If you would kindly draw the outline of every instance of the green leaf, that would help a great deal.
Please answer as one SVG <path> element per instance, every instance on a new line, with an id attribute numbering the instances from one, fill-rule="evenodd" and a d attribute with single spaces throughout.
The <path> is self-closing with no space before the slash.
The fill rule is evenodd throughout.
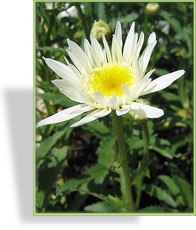
<path id="1" fill-rule="evenodd" d="M 170 152 L 169 148 L 165 148 L 165 149 L 155 146 L 149 146 L 149 149 L 153 150 L 158 153 L 167 158 L 172 159 L 173 159 L 173 155 L 171 151 Z"/>
<path id="2" fill-rule="evenodd" d="M 182 32 L 182 28 L 179 22 L 176 18 L 174 18 L 172 14 L 162 10 L 159 14 L 162 18 L 166 20 L 171 26 L 173 30 L 174 30 L 176 34 L 181 34 Z"/>
<path id="3" fill-rule="evenodd" d="M 54 104 L 52 105 L 59 105 L 65 107 L 65 108 L 70 107 L 76 105 L 76 103 L 72 101 L 60 92 L 58 90 L 57 93 L 45 92 L 38 95 L 46 102 L 46 101 L 50 101 Z M 57 94 L 58 92 L 58 96 Z"/>
<path id="4" fill-rule="evenodd" d="M 182 147 L 186 145 L 188 143 L 189 139 L 188 138 L 184 138 L 184 139 L 177 141 L 175 142 L 177 143 L 173 143 L 171 147 L 171 152 L 172 150 L 173 154 L 176 154 L 177 149 Z"/>
<path id="5" fill-rule="evenodd" d="M 108 128 L 103 122 L 103 121 L 96 120 L 96 121 L 91 122 L 87 124 L 84 126 L 82 126 L 83 129 L 88 131 L 93 134 L 97 137 L 101 139 L 104 137 L 102 136 L 105 136 L 109 134 L 110 134 L 110 132 Z"/>
<path id="6" fill-rule="evenodd" d="M 144 191 L 151 196 L 161 201 L 163 201 L 173 207 L 176 207 L 176 202 L 174 200 L 166 191 L 159 187 L 155 185 L 147 185 L 145 186 L 144 187 Z"/>
<path id="7" fill-rule="evenodd" d="M 39 183 L 38 190 L 39 188 L 37 201 L 38 207 L 39 209 L 43 210 L 47 207 L 50 197 L 50 195 L 52 191 L 53 185 L 56 179 L 56 176 L 60 170 L 65 159 L 67 155 L 68 147 L 64 146 L 66 147 L 64 147 L 60 149 L 54 148 L 49 156 L 48 155 L 47 162 L 41 167 L 44 167 L 39 170 L 38 179 Z"/>
<path id="8" fill-rule="evenodd" d="M 112 205 L 115 209 L 116 210 L 118 210 L 118 212 L 124 212 L 128 210 L 128 206 L 127 205 L 124 201 L 125 200 L 118 198 L 120 197 L 110 195 L 106 196 L 106 195 L 94 193 L 89 191 L 85 191 L 88 193 L 93 196 L 98 198 Z"/>
<path id="9" fill-rule="evenodd" d="M 162 92 L 161 96 L 166 100 L 171 102 L 172 101 L 177 101 L 178 103 L 179 99 L 179 95 L 169 92 L 163 91 L 165 92 Z"/>
<path id="10" fill-rule="evenodd" d="M 85 207 L 84 210 L 88 212 L 101 213 L 113 213 L 117 211 L 118 209 L 112 204 L 105 201 L 99 201 L 101 202 L 94 203 Z"/>
<path id="11" fill-rule="evenodd" d="M 173 178 L 170 177 L 165 175 L 159 175 L 158 178 L 162 183 L 165 189 L 167 189 L 167 190 L 172 196 L 175 200 L 177 205 L 180 205 L 185 206 L 185 204 L 181 193 L 180 190 L 177 185 L 173 179 Z"/>
<path id="12" fill-rule="evenodd" d="M 172 175 L 172 177 L 177 185 L 181 193 L 184 200 L 185 204 L 187 204 L 188 208 L 191 209 L 193 208 L 193 197 L 191 187 L 187 180 L 181 177 L 176 175 Z"/>
<path id="13" fill-rule="evenodd" d="M 88 178 L 90 177 L 86 175 L 82 175 L 80 176 L 75 179 L 71 179 L 65 182 L 65 184 L 59 187 L 58 192 L 61 192 L 72 191 L 76 189 L 78 189 L 78 187 L 84 183 L 88 182 L 90 178 Z"/>
<path id="14" fill-rule="evenodd" d="M 163 183 L 168 190 L 172 195 L 175 195 L 179 194 L 180 190 L 179 189 L 172 178 L 168 176 L 164 175 L 159 175 L 158 178 L 162 183 L 163 181 Z"/>
<path id="15" fill-rule="evenodd" d="M 160 206 L 155 206 L 151 205 L 153 206 L 148 206 L 137 211 L 140 213 L 164 213 L 168 211 L 164 208 Z"/>
<path id="16" fill-rule="evenodd" d="M 109 136 L 111 137 L 106 137 L 100 141 L 100 144 L 98 150 L 97 148 L 98 159 L 98 163 L 107 167 L 113 163 L 114 159 L 114 146 L 116 139 L 116 138 Z"/>
<path id="17" fill-rule="evenodd" d="M 89 168 L 85 171 L 85 175 L 88 175 L 92 181 L 92 179 L 96 182 L 94 183 L 100 184 L 102 183 L 104 179 L 108 172 L 108 168 L 99 164 L 95 164 L 97 165 L 94 165 Z"/>
<path id="18" fill-rule="evenodd" d="M 42 158 L 47 154 L 60 138 L 64 135 L 65 131 L 60 131 L 56 133 L 49 137 L 45 140 L 42 142 L 41 143 L 39 147 L 36 152 L 37 156 L 37 163 L 38 161 L 38 164 L 41 159 Z"/>
<path id="19" fill-rule="evenodd" d="M 128 138 L 127 142 L 130 147 L 131 150 L 139 149 L 142 148 L 144 144 L 143 145 L 143 140 L 141 139 L 137 136 L 138 137 L 133 136 L 130 138 Z"/>
<path id="20" fill-rule="evenodd" d="M 62 186 L 59 189 L 60 192 L 70 191 L 73 190 L 78 189 L 79 186 L 85 184 L 83 183 L 87 183 L 92 180 L 93 180 L 98 184 L 102 183 L 104 179 L 108 172 L 108 168 L 105 167 L 99 164 L 96 164 L 87 169 L 84 173 L 76 178 L 77 179 L 72 179 L 68 181 Z"/>

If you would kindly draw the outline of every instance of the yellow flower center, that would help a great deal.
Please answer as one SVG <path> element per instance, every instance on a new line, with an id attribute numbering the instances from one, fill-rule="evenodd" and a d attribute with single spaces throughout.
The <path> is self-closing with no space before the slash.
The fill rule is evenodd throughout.
<path id="1" fill-rule="evenodd" d="M 89 93 L 91 93 L 98 92 L 104 96 L 123 96 L 124 94 L 124 90 L 122 89 L 122 85 L 129 87 L 133 84 L 133 75 L 132 71 L 128 68 L 124 66 L 114 65 L 110 66 L 107 66 L 103 68 L 94 71 L 92 75 L 90 77 L 88 84 Z"/>

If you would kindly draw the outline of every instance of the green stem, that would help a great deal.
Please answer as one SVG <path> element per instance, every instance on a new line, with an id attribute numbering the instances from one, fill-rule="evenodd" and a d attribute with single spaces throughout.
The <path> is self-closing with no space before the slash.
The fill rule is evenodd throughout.
<path id="1" fill-rule="evenodd" d="M 89 35 L 85 21 L 85 18 L 81 8 L 80 4 L 75 4 L 76 10 L 77 8 L 78 16 L 80 17 L 82 24 L 85 35 L 86 38 L 89 39 Z"/>
<path id="2" fill-rule="evenodd" d="M 112 112 L 112 133 L 115 139 L 116 137 L 117 139 L 117 125 L 115 121 L 114 115 Z M 118 148 L 116 140 L 115 141 L 113 149 L 114 147 L 114 163 L 118 158 Z"/>
<path id="3" fill-rule="evenodd" d="M 137 173 L 137 175 L 141 174 L 141 178 L 139 182 L 138 187 L 136 201 L 136 208 L 139 208 L 140 204 L 142 189 L 142 185 L 144 176 L 144 172 L 148 166 L 149 162 L 149 150 L 150 140 L 148 128 L 147 123 L 147 121 L 143 121 L 142 124 L 142 133 L 144 144 L 144 156 L 142 162 L 142 164 Z"/>
<path id="4" fill-rule="evenodd" d="M 120 158 L 122 167 L 122 173 L 124 182 L 125 190 L 125 198 L 130 212 L 134 212 L 134 205 L 132 196 L 131 185 L 129 170 L 128 165 L 126 149 L 124 137 L 123 132 L 122 117 L 116 115 L 115 111 L 112 112 L 114 128 L 116 130 L 117 140 L 119 150 L 120 154 Z"/>
<path id="5" fill-rule="evenodd" d="M 144 152 L 146 153 L 145 156 L 147 156 L 149 151 L 148 149 L 150 144 L 150 140 L 148 128 L 147 123 L 147 121 L 143 121 L 142 125 L 142 129 L 144 144 Z"/>

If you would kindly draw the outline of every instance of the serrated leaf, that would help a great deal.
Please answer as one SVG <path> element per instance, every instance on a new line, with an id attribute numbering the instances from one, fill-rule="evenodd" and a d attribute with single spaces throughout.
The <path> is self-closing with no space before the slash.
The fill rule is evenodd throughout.
<path id="1" fill-rule="evenodd" d="M 85 175 L 81 175 L 83 176 L 80 176 L 75 179 L 71 179 L 68 181 L 66 181 L 64 185 L 60 186 L 58 191 L 61 192 L 71 191 L 77 189 L 80 185 L 89 181 L 89 176 Z"/>
<path id="2" fill-rule="evenodd" d="M 83 174 L 79 176 L 75 179 L 72 179 L 68 181 L 62 186 L 59 189 L 60 192 L 70 191 L 71 190 L 78 189 L 79 186 L 85 183 L 87 183 L 92 180 L 93 180 L 98 184 L 102 183 L 104 179 L 108 172 L 108 168 L 105 167 L 101 165 L 97 164 L 93 166 L 92 166 L 86 170 Z"/>
<path id="3" fill-rule="evenodd" d="M 97 165 L 92 166 L 85 171 L 85 175 L 89 175 L 91 179 L 94 179 L 95 183 L 99 183 L 98 184 L 102 183 L 104 179 L 108 172 L 108 168 L 103 166 L 99 164 L 95 164 Z"/>
<path id="4" fill-rule="evenodd" d="M 141 139 L 139 139 L 138 135 L 137 137 L 133 136 L 127 140 L 128 144 L 129 145 L 131 150 L 139 149 L 143 147 L 143 140 Z"/>
<path id="5" fill-rule="evenodd" d="M 111 137 L 107 137 L 103 139 L 100 142 L 99 148 L 97 149 L 98 159 L 98 163 L 103 165 L 107 167 L 113 163 L 114 159 L 114 146 L 116 139 L 117 138 Z"/>
<path id="6" fill-rule="evenodd" d="M 119 210 L 119 211 L 123 212 L 128 210 L 128 208 L 127 204 L 125 204 L 124 200 L 119 198 L 120 197 L 110 195 L 106 196 L 106 195 L 94 193 L 89 191 L 86 192 L 93 196 L 98 198 L 114 206 L 112 207 L 115 207 L 115 210 Z"/>
<path id="7" fill-rule="evenodd" d="M 146 185 L 144 191 L 151 196 L 161 201 L 163 201 L 173 207 L 176 207 L 176 202 L 174 200 L 166 191 L 159 187 L 155 185 Z"/>

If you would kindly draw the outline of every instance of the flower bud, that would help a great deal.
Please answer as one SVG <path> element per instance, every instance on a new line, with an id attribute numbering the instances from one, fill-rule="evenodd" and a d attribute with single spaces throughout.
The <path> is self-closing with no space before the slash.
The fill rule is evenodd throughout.
<path id="1" fill-rule="evenodd" d="M 158 3 L 148 3 L 145 8 L 145 10 L 148 15 L 152 15 L 153 16 L 157 14 L 160 10 L 160 4 Z"/>
<path id="2" fill-rule="evenodd" d="M 97 21 L 95 21 L 93 25 L 91 30 L 91 34 L 99 41 L 101 41 L 102 37 L 103 36 L 107 37 L 111 34 L 111 30 L 110 28 L 106 23 L 101 20 Z"/>

